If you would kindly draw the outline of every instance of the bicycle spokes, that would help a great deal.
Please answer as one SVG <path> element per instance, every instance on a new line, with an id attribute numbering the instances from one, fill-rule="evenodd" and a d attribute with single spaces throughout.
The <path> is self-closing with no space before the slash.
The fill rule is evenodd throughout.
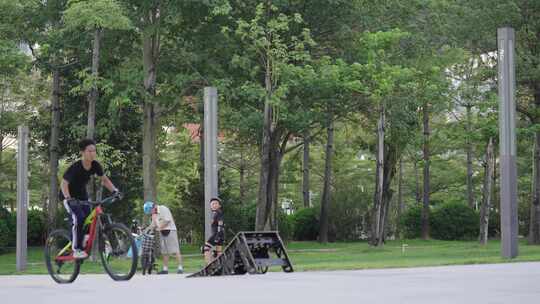
<path id="1" fill-rule="evenodd" d="M 49 273 L 56 282 L 61 283 L 71 283 L 78 276 L 80 264 L 73 257 L 70 234 L 64 230 L 56 230 L 50 234 L 45 247 L 45 256 L 47 268 Z"/>
<path id="2" fill-rule="evenodd" d="M 102 262 L 108 274 L 115 280 L 126 280 L 132 277 L 136 269 L 137 257 L 137 253 L 134 241 L 129 230 L 124 226 L 120 224 L 110 224 L 105 227 L 100 235 L 99 246 Z"/>

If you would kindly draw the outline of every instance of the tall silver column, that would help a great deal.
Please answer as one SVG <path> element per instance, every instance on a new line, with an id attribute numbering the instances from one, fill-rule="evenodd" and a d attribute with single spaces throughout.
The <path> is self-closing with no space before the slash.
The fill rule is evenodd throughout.
<path id="1" fill-rule="evenodd" d="M 17 162 L 17 220 L 16 243 L 16 270 L 21 271 L 25 270 L 27 266 L 27 227 L 28 205 L 28 137 L 29 131 L 27 126 L 18 126 L 18 139 Z"/>
<path id="2" fill-rule="evenodd" d="M 204 90 L 204 169 L 205 199 L 204 203 L 205 217 L 205 241 L 211 236 L 211 228 L 210 230 L 211 221 L 210 217 L 211 213 L 209 201 L 212 197 L 216 197 L 218 194 L 218 174 L 217 151 L 217 99 L 218 101 L 217 90 L 215 87 L 205 87 Z"/>
<path id="3" fill-rule="evenodd" d="M 500 147 L 500 168 L 501 176 L 500 180 L 501 230 L 502 237 L 501 244 L 502 256 L 506 258 L 515 258 L 518 254 L 518 226 L 517 203 L 517 183 L 515 119 L 515 68 L 514 61 L 515 39 L 515 34 L 512 28 L 498 28 L 497 38 L 498 42 L 498 78 L 499 100 Z"/>

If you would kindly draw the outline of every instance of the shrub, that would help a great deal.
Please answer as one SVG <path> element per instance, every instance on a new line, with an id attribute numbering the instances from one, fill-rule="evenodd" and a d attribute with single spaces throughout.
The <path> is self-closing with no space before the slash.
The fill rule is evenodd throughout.
<path id="1" fill-rule="evenodd" d="M 365 216 L 367 212 L 367 206 L 366 202 L 370 199 L 361 193 L 349 193 L 339 192 L 334 195 L 330 206 L 329 223 L 329 241 L 353 241 L 361 239 L 367 235 L 369 228 L 364 226 L 365 224 Z"/>
<path id="2" fill-rule="evenodd" d="M 255 224 L 256 207 L 256 203 L 243 204 L 237 203 L 231 203 L 224 206 L 224 219 L 227 235 L 227 240 L 231 240 L 235 234 L 241 231 L 250 231 L 254 230 Z"/>
<path id="3" fill-rule="evenodd" d="M 37 210 L 28 210 L 28 237 L 27 241 L 29 246 L 43 246 L 46 234 L 45 215 L 43 211 Z"/>
<path id="4" fill-rule="evenodd" d="M 283 241 L 287 242 L 293 238 L 294 230 L 294 224 L 293 220 L 294 215 L 288 215 L 283 212 L 280 212 L 278 222 L 278 228 L 279 234 Z"/>
<path id="5" fill-rule="evenodd" d="M 524 200 L 518 201 L 518 233 L 519 235 L 527 237 L 528 236 L 530 227 L 529 228 L 530 222 L 530 202 L 527 198 L 527 200 Z"/>
<path id="6" fill-rule="evenodd" d="M 431 238 L 446 240 L 473 239 L 478 237 L 479 229 L 479 213 L 462 203 L 446 203 L 434 209 L 430 217 Z"/>
<path id="7" fill-rule="evenodd" d="M 70 215 L 68 214 L 66 209 L 62 206 L 57 209 L 57 211 L 53 225 L 53 227 L 49 227 L 49 231 L 51 231 L 55 229 L 66 229 L 71 230 L 71 226 Z"/>
<path id="8" fill-rule="evenodd" d="M 10 231 L 7 224 L 6 220 L 4 218 L 0 218 L 0 254 L 2 254 L 8 251 L 9 243 L 9 235 Z"/>
<path id="9" fill-rule="evenodd" d="M 0 247 L 15 247 L 16 243 L 16 218 L 15 214 L 11 214 L 7 209 L 0 207 L 0 219 L 4 224 L 5 226 L 2 231 L 0 238 L 2 237 L 5 238 L 5 245 L 0 245 Z"/>
<path id="10" fill-rule="evenodd" d="M 414 205 L 405 211 L 400 220 L 399 224 L 404 238 L 409 239 L 419 238 L 421 235 L 421 218 L 422 206 Z"/>
<path id="11" fill-rule="evenodd" d="M 500 213 L 492 209 L 493 210 L 490 210 L 488 226 L 488 236 L 491 237 L 500 237 Z"/>
<path id="12" fill-rule="evenodd" d="M 319 221 L 318 217 L 319 213 L 319 209 L 312 207 L 310 208 L 304 208 L 297 211 L 295 213 L 292 217 L 292 224 L 293 236 L 295 240 L 300 241 L 312 241 L 317 240 L 319 229 Z"/>

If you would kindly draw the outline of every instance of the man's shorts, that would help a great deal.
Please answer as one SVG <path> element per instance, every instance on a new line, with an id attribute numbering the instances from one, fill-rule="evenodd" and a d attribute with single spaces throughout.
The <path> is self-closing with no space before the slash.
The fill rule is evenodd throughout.
<path id="1" fill-rule="evenodd" d="M 160 235 L 161 250 L 161 254 L 175 254 L 180 252 L 178 239 L 177 232 L 176 230 L 171 230 L 169 234 L 166 236 Z"/>

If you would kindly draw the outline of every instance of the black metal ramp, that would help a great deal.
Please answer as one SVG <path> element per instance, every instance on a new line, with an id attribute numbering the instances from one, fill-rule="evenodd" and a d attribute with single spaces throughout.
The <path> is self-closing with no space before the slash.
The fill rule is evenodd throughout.
<path id="1" fill-rule="evenodd" d="M 239 232 L 228 245 L 220 256 L 201 270 L 188 276 L 188 278 L 197 277 L 228 275 L 239 275 L 247 273 L 254 274 L 265 274 L 270 266 L 281 266 L 284 272 L 293 272 L 293 268 L 278 232 L 274 231 L 255 231 L 253 232 Z"/>

